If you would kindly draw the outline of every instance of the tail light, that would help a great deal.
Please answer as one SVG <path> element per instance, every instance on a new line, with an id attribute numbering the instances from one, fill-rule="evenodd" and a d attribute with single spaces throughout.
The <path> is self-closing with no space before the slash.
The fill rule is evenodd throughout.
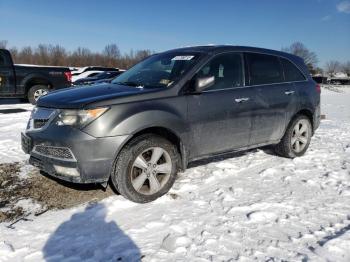
<path id="1" fill-rule="evenodd" d="M 319 93 L 321 93 L 321 85 L 320 84 L 316 84 L 316 91 Z"/>
<path id="2" fill-rule="evenodd" d="M 68 72 L 64 72 L 64 74 L 68 82 L 71 82 L 72 80 L 72 75 L 70 71 Z"/>

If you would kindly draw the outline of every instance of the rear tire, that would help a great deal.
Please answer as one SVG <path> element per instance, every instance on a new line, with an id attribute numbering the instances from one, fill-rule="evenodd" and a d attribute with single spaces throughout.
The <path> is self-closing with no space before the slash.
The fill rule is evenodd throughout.
<path id="1" fill-rule="evenodd" d="M 34 85 L 29 89 L 28 94 L 27 96 L 30 103 L 34 105 L 36 104 L 38 99 L 42 96 L 47 94 L 49 92 L 49 88 L 47 86 L 43 85 Z"/>
<path id="2" fill-rule="evenodd" d="M 293 158 L 301 156 L 305 153 L 309 146 L 311 140 L 312 132 L 312 127 L 310 121 L 308 117 L 304 115 L 299 115 L 292 119 L 292 120 L 288 126 L 284 135 L 280 143 L 275 146 L 275 152 L 281 156 L 289 158 Z"/>
<path id="3" fill-rule="evenodd" d="M 134 202 L 141 203 L 146 203 L 154 200 L 162 196 L 168 192 L 174 183 L 179 169 L 180 158 L 177 148 L 170 142 L 164 138 L 153 134 L 146 134 L 135 138 L 123 148 L 116 159 L 114 169 L 111 175 L 112 186 L 122 195 L 126 198 Z"/>

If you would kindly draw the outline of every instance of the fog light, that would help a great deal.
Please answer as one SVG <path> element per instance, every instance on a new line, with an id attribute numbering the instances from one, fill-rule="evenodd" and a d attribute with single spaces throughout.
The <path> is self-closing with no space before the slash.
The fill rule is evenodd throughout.
<path id="1" fill-rule="evenodd" d="M 63 175 L 76 177 L 80 176 L 80 175 L 77 169 L 75 168 L 71 168 L 60 166 L 54 165 L 54 167 L 57 173 Z"/>

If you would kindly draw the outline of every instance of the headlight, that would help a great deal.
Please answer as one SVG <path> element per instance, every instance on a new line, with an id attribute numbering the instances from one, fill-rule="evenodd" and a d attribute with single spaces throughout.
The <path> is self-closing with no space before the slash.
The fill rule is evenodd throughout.
<path id="1" fill-rule="evenodd" d="M 87 125 L 99 117 L 108 110 L 108 107 L 102 107 L 104 108 L 99 108 L 83 110 L 62 110 L 59 114 L 57 118 L 56 124 L 61 126 L 66 125 L 70 126 L 83 127 Z"/>

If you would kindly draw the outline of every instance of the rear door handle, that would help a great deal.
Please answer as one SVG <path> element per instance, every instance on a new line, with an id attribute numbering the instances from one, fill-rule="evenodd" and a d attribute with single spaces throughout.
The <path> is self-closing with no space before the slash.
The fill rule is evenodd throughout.
<path id="1" fill-rule="evenodd" d="M 240 103 L 246 102 L 251 99 L 249 98 L 243 97 L 245 98 L 237 98 L 236 97 L 235 102 Z"/>
<path id="2" fill-rule="evenodd" d="M 294 91 L 288 90 L 290 91 L 285 91 L 285 94 L 288 95 L 292 95 L 296 92 Z"/>

